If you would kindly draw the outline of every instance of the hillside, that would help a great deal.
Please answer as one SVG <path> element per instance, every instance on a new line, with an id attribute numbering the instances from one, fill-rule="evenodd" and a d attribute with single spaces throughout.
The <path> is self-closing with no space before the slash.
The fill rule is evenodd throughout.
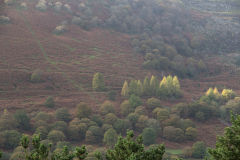
<path id="1" fill-rule="evenodd" d="M 134 79 L 143 81 L 146 76 L 150 77 L 154 75 L 161 79 L 169 74 L 178 76 L 181 86 L 182 98 L 161 98 L 161 106 L 172 108 L 177 104 L 182 103 L 191 104 L 198 100 L 211 87 L 217 87 L 220 91 L 226 88 L 233 89 L 236 94 L 240 93 L 238 60 L 240 47 L 239 42 L 239 15 L 236 11 L 238 7 L 227 9 L 224 2 L 210 1 L 199 2 L 177 1 L 164 1 L 152 0 L 148 3 L 141 1 L 113 1 L 103 0 L 96 2 L 84 0 L 58 0 L 62 4 L 59 11 L 55 0 L 45 1 L 47 8 L 37 8 L 38 1 L 26 0 L 17 1 L 7 0 L 0 5 L 0 23 L 0 112 L 6 109 L 11 113 L 23 108 L 32 118 L 42 111 L 53 115 L 58 108 L 65 107 L 70 111 L 72 119 L 76 116 L 77 110 L 76 106 L 81 102 L 86 102 L 96 114 L 102 103 L 108 99 L 108 91 L 116 91 L 116 100 L 112 102 L 116 110 L 116 115 L 123 118 L 120 112 L 120 105 L 125 99 L 120 93 L 125 80 L 129 81 Z M 173 142 L 162 137 L 157 138 L 158 143 L 164 142 L 169 149 L 178 149 L 190 146 L 197 141 L 204 141 L 207 146 L 214 146 L 216 134 L 221 134 L 227 123 L 220 118 L 214 116 L 204 122 L 200 122 L 193 118 L 188 116 L 195 124 L 198 134 L 195 141 Z M 92 83 L 93 75 L 98 72 L 104 75 L 106 90 L 98 92 L 92 89 Z M 54 97 L 55 108 L 47 108 L 44 103 L 49 96 Z M 34 83 L 31 79 L 33 73 L 41 74 L 41 82 Z M 151 96 L 142 96 L 143 106 Z M 86 141 L 71 141 L 75 144 L 82 144 Z M 220 102 L 218 106 L 227 104 Z M 26 133 L 34 133 L 32 129 Z M 56 28 L 61 25 L 60 31 Z M 153 4 L 158 4 L 155 9 Z M 95 149 L 99 144 L 94 144 Z M 228 6 L 234 6 L 231 2 Z M 141 7 L 145 9 L 142 13 Z M 148 9 L 153 6 L 153 10 Z M 120 14 L 126 14 L 130 17 Z"/>

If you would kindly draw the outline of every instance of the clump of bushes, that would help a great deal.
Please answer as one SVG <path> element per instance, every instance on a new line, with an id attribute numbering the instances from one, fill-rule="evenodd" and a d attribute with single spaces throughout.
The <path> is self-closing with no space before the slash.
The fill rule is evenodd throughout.
<path id="1" fill-rule="evenodd" d="M 45 11 L 47 8 L 47 4 L 46 0 L 39 0 L 35 7 L 39 10 L 41 11 Z"/>
<path id="2" fill-rule="evenodd" d="M 0 24 L 6 24 L 10 23 L 10 18 L 6 16 L 2 15 L 1 17 L 0 15 Z"/>
<path id="3" fill-rule="evenodd" d="M 55 106 L 55 102 L 53 97 L 52 96 L 48 96 L 44 104 L 45 106 L 49 108 L 53 108 Z"/>

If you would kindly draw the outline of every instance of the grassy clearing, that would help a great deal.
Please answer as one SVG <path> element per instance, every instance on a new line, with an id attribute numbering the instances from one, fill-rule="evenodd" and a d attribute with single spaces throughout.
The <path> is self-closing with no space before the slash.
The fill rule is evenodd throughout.
<path id="1" fill-rule="evenodd" d="M 180 149 L 166 149 L 166 153 L 169 153 L 175 155 L 179 155 L 183 153 L 184 152 Z"/>

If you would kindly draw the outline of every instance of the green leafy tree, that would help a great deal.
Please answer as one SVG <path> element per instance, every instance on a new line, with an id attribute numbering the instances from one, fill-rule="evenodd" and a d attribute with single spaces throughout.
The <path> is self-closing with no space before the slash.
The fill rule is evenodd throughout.
<path id="1" fill-rule="evenodd" d="M 195 158 L 204 158 L 206 154 L 206 145 L 203 143 L 205 142 L 199 141 L 195 143 L 194 143 L 192 147 L 192 157 Z M 220 160 L 219 158 L 218 160 Z"/>
<path id="2" fill-rule="evenodd" d="M 116 131 L 112 128 L 108 129 L 104 134 L 104 138 L 103 141 L 107 146 L 112 147 L 113 147 L 116 142 L 117 142 L 117 138 L 118 136 Z"/>
<path id="3" fill-rule="evenodd" d="M 93 90 L 98 91 L 103 91 L 105 88 L 104 78 L 102 74 L 98 72 L 99 73 L 94 74 L 92 82 L 92 86 Z"/>
<path id="4" fill-rule="evenodd" d="M 122 136 L 119 137 L 117 142 L 113 149 L 107 150 L 106 156 L 105 158 L 108 160 L 162 160 L 165 149 L 164 145 L 159 145 L 155 147 L 153 147 L 147 150 L 144 148 L 143 141 L 141 136 L 137 137 L 136 140 L 132 137 L 134 137 L 133 131 L 128 131 L 127 134 L 126 138 L 120 137 Z M 101 156 L 102 155 L 98 153 L 96 157 L 99 160 L 103 160 L 104 157 Z"/>
<path id="5" fill-rule="evenodd" d="M 105 102 L 101 105 L 100 110 L 101 114 L 104 115 L 108 114 L 109 113 L 115 113 L 115 108 L 112 102 L 111 102 L 107 100 L 108 101 L 103 101 Z"/>
<path id="6" fill-rule="evenodd" d="M 132 94 L 138 95 L 138 84 L 137 80 L 131 80 L 129 86 L 129 92 L 130 96 Z"/>
<path id="7" fill-rule="evenodd" d="M 81 103 L 77 105 L 77 112 L 78 118 L 81 118 L 79 119 L 89 117 L 91 115 L 92 111 L 91 107 L 90 107 L 85 103 L 81 102 Z"/>
<path id="8" fill-rule="evenodd" d="M 235 160 L 239 159 L 240 155 L 239 148 L 240 141 L 239 137 L 240 129 L 240 115 L 235 115 L 231 114 L 231 121 L 232 125 L 230 127 L 226 127 L 224 131 L 224 135 L 223 136 L 219 136 L 217 137 L 216 148 L 209 149 L 208 151 L 210 155 L 213 160 Z"/>
<path id="9" fill-rule="evenodd" d="M 130 113 L 134 111 L 134 108 L 132 108 L 128 100 L 126 100 L 122 102 L 120 106 L 120 111 L 122 115 L 126 116 Z"/>
<path id="10" fill-rule="evenodd" d="M 142 103 L 141 98 L 133 94 L 134 95 L 131 95 L 129 99 L 129 104 L 130 102 L 131 107 L 135 109 L 136 107 L 141 105 Z"/>
<path id="11" fill-rule="evenodd" d="M 61 131 L 55 130 L 51 130 L 53 131 L 50 131 L 48 135 L 48 139 L 55 143 L 57 143 L 59 141 L 64 141 L 66 137 L 65 136 L 63 132 Z"/>
<path id="12" fill-rule="evenodd" d="M 148 77 L 145 77 L 143 84 L 143 93 L 145 96 L 149 96 L 151 94 L 150 81 Z"/>
<path id="13" fill-rule="evenodd" d="M 142 133 L 143 141 L 144 144 L 147 145 L 154 144 L 157 137 L 157 135 L 155 129 L 151 128 L 145 128 Z"/>
<path id="14" fill-rule="evenodd" d="M 30 125 L 30 119 L 24 110 L 19 110 L 17 111 L 16 111 L 14 115 L 14 119 L 15 119 L 17 123 L 17 127 L 24 130 L 29 130 L 31 128 Z"/>
<path id="15" fill-rule="evenodd" d="M 57 119 L 61 121 L 69 122 L 71 120 L 71 116 L 66 108 L 61 108 L 57 109 L 55 114 L 56 118 Z"/>
<path id="16" fill-rule="evenodd" d="M 158 88 L 158 81 L 156 77 L 152 75 L 150 82 L 151 94 L 152 96 L 156 95 Z"/>
<path id="17" fill-rule="evenodd" d="M 122 96 L 127 97 L 129 96 L 129 90 L 128 83 L 129 82 L 125 81 L 122 88 L 121 93 Z"/>
<path id="18" fill-rule="evenodd" d="M 2 132 L 0 132 L 0 143 L 1 141 L 0 146 L 3 148 L 8 149 L 12 149 L 16 147 L 17 146 L 18 146 L 19 141 L 21 137 L 21 135 L 18 131 L 14 130 L 6 130 Z"/>
<path id="19" fill-rule="evenodd" d="M 135 93 L 139 96 L 141 96 L 143 93 L 143 85 L 141 81 L 139 79 L 137 82 L 137 93 Z"/>

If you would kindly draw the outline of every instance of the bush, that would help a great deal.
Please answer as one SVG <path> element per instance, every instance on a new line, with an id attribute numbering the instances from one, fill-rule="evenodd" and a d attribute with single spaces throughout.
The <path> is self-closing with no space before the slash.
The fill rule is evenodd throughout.
<path id="1" fill-rule="evenodd" d="M 17 123 L 17 127 L 24 130 L 29 130 L 31 128 L 30 123 L 30 119 L 26 113 L 26 112 L 22 110 L 19 110 L 15 112 L 14 117 Z"/>
<path id="2" fill-rule="evenodd" d="M 91 119 L 92 121 L 96 122 L 98 126 L 102 126 L 103 122 L 103 120 L 101 116 L 99 115 L 93 115 Z"/>
<path id="3" fill-rule="evenodd" d="M 192 148 L 190 147 L 185 147 L 183 150 L 183 157 L 186 158 L 191 158 L 192 156 Z"/>
<path id="4" fill-rule="evenodd" d="M 109 124 L 103 124 L 103 126 L 101 128 L 104 133 L 109 129 L 114 127 L 113 126 Z"/>
<path id="5" fill-rule="evenodd" d="M 170 113 L 169 112 L 167 109 L 156 108 L 153 112 L 155 114 L 157 119 L 162 122 L 163 121 L 169 118 Z"/>
<path id="6" fill-rule="evenodd" d="M 136 107 L 142 105 L 142 103 L 141 98 L 133 94 L 132 94 L 129 99 L 130 100 L 128 100 L 131 107 L 135 109 Z"/>
<path id="7" fill-rule="evenodd" d="M 195 140 L 197 137 L 197 129 L 190 127 L 188 127 L 185 132 L 185 136 L 187 140 Z"/>
<path id="8" fill-rule="evenodd" d="M 178 127 L 184 130 L 185 130 L 190 127 L 195 127 L 195 125 L 193 121 L 189 119 L 182 119 L 177 123 L 179 123 Z"/>
<path id="9" fill-rule="evenodd" d="M 86 136 L 86 142 L 89 143 L 94 144 L 98 144 L 102 139 L 102 132 L 101 128 L 100 128 L 96 126 L 92 126 L 87 130 L 86 134 L 85 138 Z"/>
<path id="10" fill-rule="evenodd" d="M 62 8 L 62 3 L 60 2 L 56 2 L 54 6 L 54 10 L 58 12 L 60 12 Z"/>
<path id="11" fill-rule="evenodd" d="M 5 149 L 13 149 L 18 146 L 21 136 L 21 135 L 18 131 L 14 130 L 6 130 L 2 132 L 0 132 L 0 142 L 1 142 L 0 146 Z"/>
<path id="12" fill-rule="evenodd" d="M 117 132 L 112 128 L 108 129 L 104 134 L 104 138 L 103 141 L 107 146 L 112 147 L 114 146 L 117 141 L 118 137 Z"/>
<path id="13" fill-rule="evenodd" d="M 32 83 L 38 83 L 43 82 L 42 73 L 40 70 L 36 70 L 31 74 L 31 78 L 30 79 Z"/>
<path id="14" fill-rule="evenodd" d="M 73 123 L 69 125 L 68 128 L 68 137 L 72 140 L 81 140 L 85 138 L 85 135 L 88 127 L 87 124 L 84 123 L 74 124 Z"/>
<path id="15" fill-rule="evenodd" d="M 65 136 L 63 132 L 61 131 L 55 130 L 53 130 L 49 132 L 48 137 L 49 140 L 56 144 L 58 141 L 64 141 L 66 137 Z"/>
<path id="16" fill-rule="evenodd" d="M 67 31 L 67 29 L 66 25 L 60 25 L 56 27 L 53 32 L 54 34 L 59 35 Z"/>
<path id="17" fill-rule="evenodd" d="M 5 109 L 3 113 L 0 118 L 0 131 L 8 130 L 12 130 L 12 129 L 16 128 L 17 124 L 17 123 L 13 116 Z"/>
<path id="18" fill-rule="evenodd" d="M 200 111 L 196 113 L 195 116 L 195 117 L 197 120 L 202 122 L 206 120 L 205 115 L 203 112 Z"/>
<path id="19" fill-rule="evenodd" d="M 174 126 L 166 126 L 168 127 L 164 127 L 163 132 L 163 137 L 167 139 L 168 140 L 178 142 L 182 142 L 184 139 L 184 133 L 182 129 L 173 127 Z"/>
<path id="20" fill-rule="evenodd" d="M 53 108 L 55 105 L 54 98 L 51 96 L 49 96 L 46 100 L 44 105 L 50 108 Z"/>
<path id="21" fill-rule="evenodd" d="M 147 105 L 150 110 L 152 110 L 158 107 L 161 107 L 161 101 L 159 99 L 155 98 L 149 98 L 147 101 Z"/>
<path id="22" fill-rule="evenodd" d="M 101 105 L 100 110 L 101 114 L 104 115 L 105 115 L 109 113 L 115 113 L 115 108 L 112 102 L 108 101 L 106 101 Z"/>
<path id="23" fill-rule="evenodd" d="M 156 130 L 152 128 L 145 128 L 142 133 L 143 141 L 144 144 L 147 145 L 154 144 L 157 137 Z"/>
<path id="24" fill-rule="evenodd" d="M 107 113 L 109 114 L 105 115 L 104 119 L 104 123 L 110 124 L 113 125 L 117 120 L 118 119 L 116 115 L 112 113 Z"/>
<path id="25" fill-rule="evenodd" d="M 0 16 L 0 24 L 5 24 L 10 23 L 10 18 L 6 16 Z"/>
<path id="26" fill-rule="evenodd" d="M 49 114 L 45 112 L 39 112 L 34 118 L 35 121 L 40 121 L 49 122 L 53 119 L 52 115 Z"/>
<path id="27" fill-rule="evenodd" d="M 139 116 L 139 117 L 135 126 L 136 126 L 136 129 L 141 132 L 146 126 L 147 128 L 148 117 L 144 115 L 143 115 Z"/>
<path id="28" fill-rule="evenodd" d="M 45 0 L 39 0 L 39 1 L 35 7 L 39 10 L 41 11 L 45 11 L 47 8 L 47 4 Z"/>
<path id="29" fill-rule="evenodd" d="M 78 118 L 85 118 L 90 116 L 92 112 L 92 109 L 85 103 L 81 103 L 77 105 L 77 114 Z"/>
<path id="30" fill-rule="evenodd" d="M 205 142 L 199 141 L 195 143 L 194 142 L 192 149 L 192 157 L 195 158 L 204 158 L 204 157 L 206 154 L 206 147 L 204 143 Z"/>
<path id="31" fill-rule="evenodd" d="M 126 100 L 122 102 L 120 106 L 121 114 L 125 116 L 126 116 L 130 113 L 134 111 L 134 110 L 131 106 L 128 100 Z"/>
<path id="32" fill-rule="evenodd" d="M 59 108 L 58 110 L 57 108 L 55 115 L 57 120 L 68 122 L 71 120 L 71 116 L 66 108 Z"/>
<path id="33" fill-rule="evenodd" d="M 15 2 L 15 0 L 4 0 L 4 3 L 7 5 L 13 5 Z"/>

